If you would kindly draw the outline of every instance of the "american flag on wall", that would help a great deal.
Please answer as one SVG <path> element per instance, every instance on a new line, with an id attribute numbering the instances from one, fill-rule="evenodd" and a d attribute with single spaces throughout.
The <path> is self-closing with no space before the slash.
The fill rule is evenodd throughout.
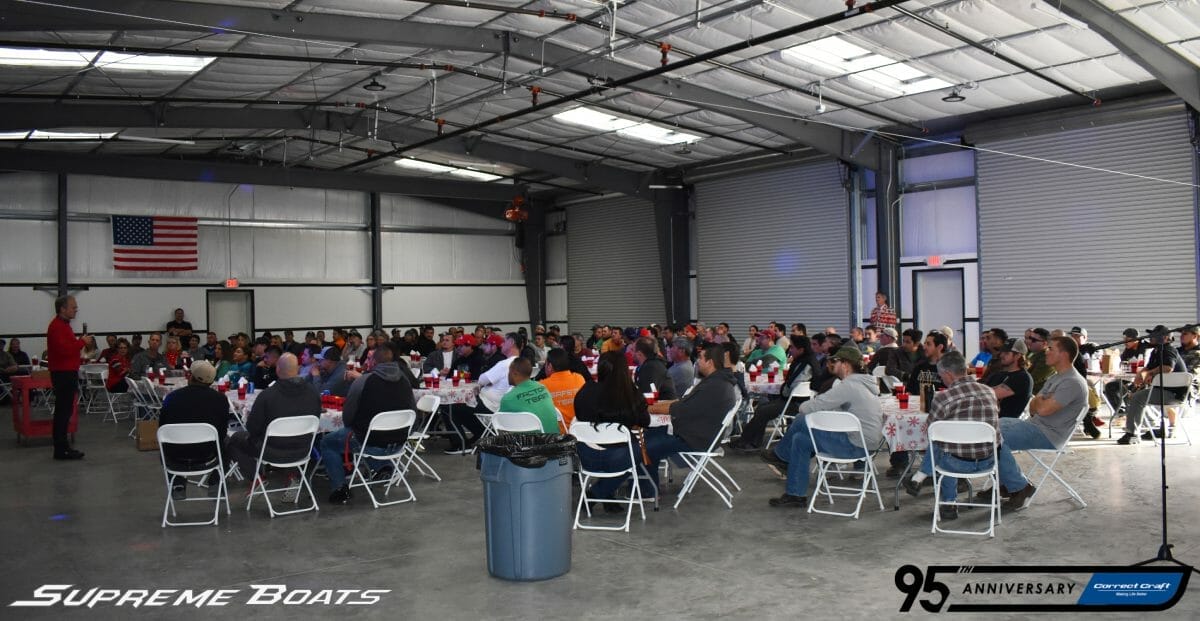
<path id="1" fill-rule="evenodd" d="M 193 217 L 151 216 L 117 216 L 112 216 L 113 258 L 114 269 L 122 271 L 190 271 L 198 269 L 198 228 L 197 219 Z"/>

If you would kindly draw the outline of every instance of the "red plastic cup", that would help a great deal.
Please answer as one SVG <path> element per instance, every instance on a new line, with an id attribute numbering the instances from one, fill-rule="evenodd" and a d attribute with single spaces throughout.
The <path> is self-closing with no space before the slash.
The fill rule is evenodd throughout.
<path id="1" fill-rule="evenodd" d="M 434 376 L 433 379 L 433 386 L 435 389 L 440 388 L 441 379 L 440 376 Z"/>
<path id="2" fill-rule="evenodd" d="M 749 378 L 751 382 L 756 382 L 759 374 L 755 371 L 751 371 L 750 373 L 749 371 Z"/>
<path id="3" fill-rule="evenodd" d="M 165 373 L 160 373 L 158 376 L 158 381 L 159 385 L 166 385 L 166 377 Z"/>
<path id="4" fill-rule="evenodd" d="M 40 362 L 39 358 L 38 356 L 35 356 L 31 357 L 31 365 L 35 367 L 39 366 Z"/>
<path id="5" fill-rule="evenodd" d="M 979 366 L 974 367 L 974 371 L 976 379 L 982 379 L 985 367 Z"/>
<path id="6" fill-rule="evenodd" d="M 775 379 L 775 375 L 776 375 L 774 371 L 768 371 L 767 376 L 768 382 L 773 383 L 774 383 Z"/>
<path id="7" fill-rule="evenodd" d="M 899 409 L 908 409 L 909 404 L 909 400 L 907 395 L 901 395 L 898 400 Z"/>
<path id="8" fill-rule="evenodd" d="M 460 383 L 460 379 L 456 376 L 450 379 L 453 387 L 458 387 Z"/>
<path id="9" fill-rule="evenodd" d="M 247 389 L 243 386 L 239 386 L 237 390 L 238 400 L 244 400 L 247 393 Z"/>
<path id="10" fill-rule="evenodd" d="M 651 392 L 648 392 L 643 395 L 647 405 L 652 405 L 656 403 L 657 399 L 655 393 Z"/>

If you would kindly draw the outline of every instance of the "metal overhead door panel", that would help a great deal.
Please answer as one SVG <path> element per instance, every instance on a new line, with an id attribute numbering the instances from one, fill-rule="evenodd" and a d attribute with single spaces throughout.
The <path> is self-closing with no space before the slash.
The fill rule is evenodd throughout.
<path id="1" fill-rule="evenodd" d="M 740 340 L 749 324 L 770 321 L 807 323 L 811 332 L 831 324 L 846 334 L 851 314 L 851 251 L 848 197 L 837 162 L 825 161 L 701 183 L 696 185 L 697 273 L 698 317 L 709 324 L 726 321 Z"/>
<path id="2" fill-rule="evenodd" d="M 1162 322 L 1173 327 L 1197 319 L 1196 220 L 1193 187 L 1193 159 L 1186 115 L 1177 113 L 1159 118 L 991 142 L 979 145 L 990 150 L 1073 163 L 1076 167 L 985 151 L 978 154 L 978 174 L 982 323 L 1019 331 L 1030 326 L 1066 328 L 1077 325 L 1087 328 L 1094 342 L 1115 341 L 1126 327 L 1145 329 Z M 1166 182 L 1133 175 L 1153 176 Z"/>
<path id="3" fill-rule="evenodd" d="M 664 321 L 665 315 L 652 202 L 633 198 L 620 197 L 567 206 L 568 320 L 574 331 L 587 332 L 592 324 L 603 323 L 623 326 L 640 325 Z"/>

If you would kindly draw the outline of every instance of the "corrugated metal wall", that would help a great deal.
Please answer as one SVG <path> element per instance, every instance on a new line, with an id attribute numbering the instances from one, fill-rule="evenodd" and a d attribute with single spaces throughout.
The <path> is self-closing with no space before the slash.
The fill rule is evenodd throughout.
<path id="1" fill-rule="evenodd" d="M 665 321 L 665 311 L 652 203 L 640 199 L 620 197 L 567 206 L 568 320 L 574 330 L 587 332 L 593 324 L 602 323 L 630 326 Z"/>
<path id="2" fill-rule="evenodd" d="M 1067 328 L 1078 324 L 1088 329 L 1094 342 L 1117 341 L 1123 328 L 1147 329 L 1158 323 L 1176 325 L 1195 320 L 1197 310 L 1195 212 L 1193 181 L 1193 160 L 1186 117 L 1180 113 L 1161 118 L 984 143 L 987 149 L 1078 164 L 1074 167 L 984 151 L 978 154 L 978 179 L 983 323 L 1018 331 L 1032 325 Z M 1172 183 L 1103 171 L 1099 168 L 1179 182 Z"/>
<path id="3" fill-rule="evenodd" d="M 696 188 L 697 269 L 698 318 L 710 324 L 722 321 L 730 323 L 734 333 L 741 336 L 750 322 L 762 325 L 764 321 L 804 322 L 814 331 L 831 324 L 846 332 L 851 314 L 850 283 L 851 246 L 849 227 L 849 203 L 837 163 L 830 161 L 773 170 L 699 184 Z"/>

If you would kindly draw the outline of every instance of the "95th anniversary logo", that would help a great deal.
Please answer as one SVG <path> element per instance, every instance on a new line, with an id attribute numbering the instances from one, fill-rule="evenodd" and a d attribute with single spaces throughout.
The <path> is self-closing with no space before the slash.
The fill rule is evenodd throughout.
<path id="1" fill-rule="evenodd" d="M 962 566 L 954 565 L 919 567 L 905 564 L 895 573 L 895 586 L 905 595 L 899 612 L 922 610 L 933 613 L 946 612 L 1071 612 L 1162 611 L 1173 607 L 1184 595 L 1192 568 L 1184 566 Z"/>

